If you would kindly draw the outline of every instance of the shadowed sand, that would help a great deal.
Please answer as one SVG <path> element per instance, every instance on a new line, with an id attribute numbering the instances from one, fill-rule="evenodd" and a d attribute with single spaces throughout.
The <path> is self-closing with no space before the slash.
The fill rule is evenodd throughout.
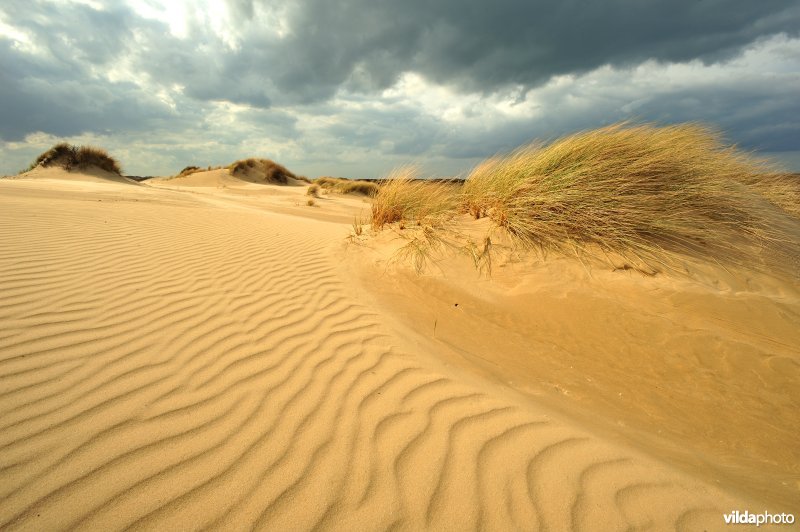
<path id="1" fill-rule="evenodd" d="M 496 314 L 497 305 L 458 326 L 442 317 L 435 339 L 428 331 L 430 314 L 450 308 L 453 288 L 440 280 L 422 279 L 415 285 L 404 272 L 385 272 L 379 251 L 344 248 L 349 222 L 369 208 L 361 198 L 329 197 L 307 207 L 304 187 L 277 187 L 229 181 L 210 172 L 140 185 L 49 170 L 44 174 L 0 183 L 0 529 L 217 529 L 458 530 L 698 530 L 723 528 L 722 514 L 735 509 L 785 511 L 786 490 L 747 489 L 739 477 L 694 474 L 644 442 L 624 439 L 557 406 L 556 400 L 507 383 L 505 370 L 493 373 L 453 352 L 459 341 L 479 336 L 473 326 L 493 322 L 483 347 L 471 353 L 494 353 L 533 388 L 546 378 L 586 379 L 584 366 L 571 375 L 553 361 L 538 378 L 532 364 L 519 370 L 510 335 L 503 344 L 493 341 L 520 325 L 513 316 Z M 764 363 L 791 380 L 797 372 L 797 300 L 789 293 L 787 303 L 772 307 L 782 344 Z M 563 306 L 551 319 L 550 339 L 519 330 L 531 353 L 547 353 L 569 311 Z M 616 415 L 643 431 L 653 427 L 621 406 Z M 795 394 L 776 416 L 776 424 L 796 415 Z M 633 346 L 646 345 L 647 329 L 628 331 Z M 687 427 L 664 420 L 671 436 L 678 437 Z M 419 299 L 414 309 L 397 294 L 398 288 Z M 495 289 L 512 298 L 515 288 L 503 285 L 502 275 Z M 613 366 L 619 361 L 601 346 L 597 353 Z M 719 371 L 704 361 L 685 370 Z M 589 328 L 582 347 L 603 329 Z M 742 343 L 760 341 L 743 332 Z M 705 344 L 696 356 L 715 351 Z M 722 363 L 737 362 L 732 351 Z M 600 387 L 617 384 L 601 377 Z M 548 298 L 560 297 L 551 284 Z M 603 416 L 613 409 L 597 404 Z M 654 409 L 655 421 L 667 411 Z M 476 308 L 465 298 L 468 313 Z"/>

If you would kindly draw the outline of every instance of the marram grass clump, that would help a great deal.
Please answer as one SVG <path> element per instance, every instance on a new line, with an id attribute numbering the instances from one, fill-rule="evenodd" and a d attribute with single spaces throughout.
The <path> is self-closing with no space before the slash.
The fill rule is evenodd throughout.
<path id="1" fill-rule="evenodd" d="M 44 167 L 59 166 L 68 171 L 76 169 L 82 170 L 93 166 L 114 174 L 121 175 L 121 168 L 117 160 L 110 156 L 104 149 L 91 146 L 74 146 L 67 143 L 59 143 L 37 157 L 35 161 L 31 164 L 30 169 L 40 166 Z"/>
<path id="2" fill-rule="evenodd" d="M 412 223 L 435 226 L 440 225 L 455 214 L 458 201 L 452 187 L 445 184 L 416 179 L 417 170 L 413 165 L 393 170 L 383 181 L 373 200 L 371 212 L 371 224 L 374 230 L 380 230 L 383 226 L 397 222 L 404 224 Z"/>
<path id="3" fill-rule="evenodd" d="M 624 123 L 567 136 L 549 144 L 524 146 L 507 155 L 492 158 L 477 166 L 468 177 L 463 188 L 461 208 L 477 217 L 488 216 L 522 245 L 546 252 L 550 250 L 579 254 L 589 251 L 614 254 L 655 269 L 675 253 L 738 261 L 742 258 L 741 244 L 754 245 L 782 237 L 771 232 L 759 205 L 753 201 L 755 190 L 745 183 L 757 182 L 764 173 L 763 165 L 731 147 L 725 146 L 714 131 L 697 124 L 689 124 L 661 127 Z"/>

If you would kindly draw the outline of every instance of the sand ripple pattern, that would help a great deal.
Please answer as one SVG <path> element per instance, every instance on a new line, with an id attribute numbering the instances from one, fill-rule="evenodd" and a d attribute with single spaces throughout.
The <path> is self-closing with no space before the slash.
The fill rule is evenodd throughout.
<path id="1" fill-rule="evenodd" d="M 83 529 L 102 530 L 133 529 L 398 530 L 626 530 L 718 528 L 727 505 L 712 489 L 540 413 L 530 406 L 435 369 L 422 357 L 399 351 L 376 311 L 356 304 L 330 257 L 331 235 L 341 235 L 342 228 L 295 223 L 291 218 L 268 213 L 142 204 L 119 208 L 91 200 L 20 202 L 15 195 L 0 196 L 0 529 Z"/>

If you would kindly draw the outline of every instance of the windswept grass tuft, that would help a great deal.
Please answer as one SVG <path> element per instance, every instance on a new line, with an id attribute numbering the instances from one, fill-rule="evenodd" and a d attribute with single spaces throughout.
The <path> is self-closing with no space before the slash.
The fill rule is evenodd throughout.
<path id="1" fill-rule="evenodd" d="M 386 177 L 373 201 L 371 215 L 372 228 L 379 231 L 384 225 L 399 222 L 405 224 L 412 222 L 422 225 L 440 225 L 454 215 L 457 204 L 457 197 L 452 187 L 441 183 L 428 182 L 416 179 L 417 168 L 410 166 L 395 169 Z"/>
<path id="2" fill-rule="evenodd" d="M 37 166 L 47 167 L 52 166 L 60 166 L 69 171 L 76 169 L 84 169 L 93 166 L 114 174 L 121 175 L 121 167 L 117 161 L 101 148 L 90 146 L 74 146 L 67 143 L 58 143 L 47 151 L 39 155 L 32 165 L 31 169 Z"/>
<path id="3" fill-rule="evenodd" d="M 309 186 L 306 192 L 307 195 L 310 196 L 315 197 L 319 197 L 319 191 L 320 189 L 318 185 L 313 185 Z"/>
<path id="4" fill-rule="evenodd" d="M 717 133 L 701 125 L 689 124 L 661 127 L 624 123 L 568 136 L 547 145 L 524 146 L 507 155 L 491 158 L 475 168 L 464 184 L 461 208 L 477 217 L 488 216 L 523 245 L 534 248 L 580 254 L 593 249 L 622 256 L 656 269 L 673 253 L 699 255 L 716 259 L 740 259 L 742 254 L 738 245 L 743 240 L 756 246 L 764 240 L 777 239 L 752 201 L 752 192 L 746 184 L 759 182 L 764 166 L 742 153 L 722 144 Z"/>

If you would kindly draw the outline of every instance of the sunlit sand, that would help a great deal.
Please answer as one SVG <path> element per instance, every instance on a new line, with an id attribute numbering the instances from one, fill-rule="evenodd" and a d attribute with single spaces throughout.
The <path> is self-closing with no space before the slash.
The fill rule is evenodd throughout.
<path id="1" fill-rule="evenodd" d="M 0 525 L 5 529 L 268 529 L 535 530 L 720 529 L 723 514 L 739 508 L 797 512 L 800 493 L 797 425 L 800 408 L 800 290 L 795 279 L 689 260 L 687 272 L 652 275 L 569 258 L 503 253 L 500 240 L 490 276 L 460 254 L 446 255 L 420 273 L 394 255 L 405 241 L 394 231 L 354 235 L 354 221 L 370 216 L 369 197 L 321 192 L 309 206 L 308 184 L 300 181 L 285 186 L 251 183 L 220 169 L 135 183 L 97 169 L 69 173 L 59 168 L 37 168 L 24 176 L 0 180 Z M 466 231 L 481 230 L 486 220 L 459 219 Z"/>

